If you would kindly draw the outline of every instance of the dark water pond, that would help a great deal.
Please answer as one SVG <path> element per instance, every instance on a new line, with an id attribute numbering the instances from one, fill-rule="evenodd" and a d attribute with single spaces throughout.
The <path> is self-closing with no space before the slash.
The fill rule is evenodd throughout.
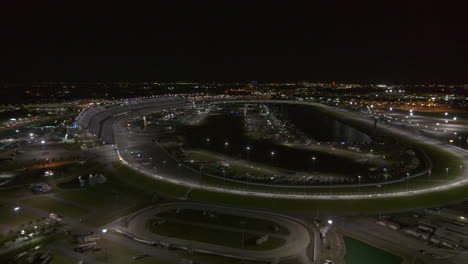
<path id="1" fill-rule="evenodd" d="M 242 113 L 222 112 L 208 116 L 202 125 L 178 127 L 178 131 L 183 135 L 186 141 L 186 147 L 191 148 L 204 149 L 275 166 L 293 170 L 311 171 L 314 166 L 316 171 L 335 173 L 364 173 L 367 168 L 348 159 L 308 150 L 297 149 L 275 143 L 271 141 L 251 139 L 246 135 L 244 121 Z M 362 143 L 371 142 L 370 137 L 362 132 L 320 112 L 315 112 L 313 108 L 292 106 L 283 108 L 290 120 L 308 136 L 318 141 L 357 142 Z M 315 166 L 312 161 L 312 156 L 316 157 Z M 246 150 L 249 145 L 250 151 Z M 271 152 L 276 153 L 271 156 Z"/>

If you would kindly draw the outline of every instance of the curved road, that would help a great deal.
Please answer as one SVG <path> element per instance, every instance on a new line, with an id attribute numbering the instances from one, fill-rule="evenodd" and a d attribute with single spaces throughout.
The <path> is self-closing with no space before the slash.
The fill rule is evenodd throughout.
<path id="1" fill-rule="evenodd" d="M 178 247 L 186 247 L 190 244 L 195 251 L 220 255 L 231 257 L 255 260 L 278 260 L 284 258 L 296 257 L 302 255 L 304 256 L 304 252 L 312 240 L 308 231 L 300 222 L 290 217 L 274 213 L 265 212 L 252 210 L 236 209 L 229 207 L 195 204 L 197 203 L 177 203 L 173 204 L 166 204 L 140 211 L 131 217 L 128 223 L 126 232 L 140 239 L 150 242 L 157 242 L 162 241 L 167 242 Z M 173 237 L 168 237 L 156 234 L 148 230 L 148 220 L 152 218 L 159 213 L 170 210 L 175 210 L 178 209 L 194 209 L 201 210 L 206 209 L 215 211 L 219 213 L 242 216 L 252 218 L 262 219 L 273 222 L 280 226 L 287 228 L 290 234 L 280 235 L 286 241 L 282 246 L 269 250 L 249 250 L 238 248 L 233 248 L 201 242 L 191 241 Z M 279 236 L 279 234 L 272 234 L 272 236 Z M 247 230 L 251 233 L 255 230 Z"/>
<path id="2" fill-rule="evenodd" d="M 468 171 L 464 168 L 468 168 L 468 151 L 454 146 L 443 144 L 434 140 L 410 133 L 410 132 L 391 127 L 386 127 L 385 129 L 395 135 L 409 139 L 414 142 L 436 147 L 444 150 L 458 157 L 462 161 L 461 168 L 463 172 L 461 176 L 454 180 L 448 181 L 444 184 L 439 186 L 424 189 L 390 193 L 374 194 L 343 194 L 335 195 L 313 194 L 301 194 L 273 193 L 261 191 L 238 190 L 228 189 L 220 187 L 201 185 L 193 175 L 190 177 L 169 177 L 153 171 L 137 163 L 127 154 L 125 154 L 125 150 L 129 145 L 128 138 L 129 136 L 128 131 L 118 124 L 133 116 L 126 116 L 114 123 L 114 130 L 117 147 L 116 151 L 119 158 L 122 162 L 145 175 L 175 184 L 182 185 L 191 188 L 196 188 L 204 190 L 241 195 L 246 195 L 273 198 L 298 199 L 303 199 L 326 200 L 331 199 L 335 200 L 340 199 L 344 200 L 353 199 L 392 197 L 400 197 L 441 191 L 462 186 L 468 184 Z M 253 100 L 243 101 L 237 100 L 225 102 L 250 103 L 277 103 L 300 104 L 325 107 L 329 110 L 346 114 L 350 118 L 373 125 L 373 121 L 366 118 L 339 108 L 334 108 L 315 103 L 266 100 Z"/>

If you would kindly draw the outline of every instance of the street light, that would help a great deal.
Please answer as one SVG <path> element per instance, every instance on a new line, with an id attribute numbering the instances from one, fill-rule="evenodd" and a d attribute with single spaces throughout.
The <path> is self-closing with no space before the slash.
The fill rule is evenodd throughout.
<path id="1" fill-rule="evenodd" d="M 361 193 L 361 176 L 358 176 L 358 183 L 359 181 L 358 188 L 358 192 Z"/>
<path id="2" fill-rule="evenodd" d="M 312 157 L 313 167 L 313 172 L 315 172 L 315 165 L 316 157 Z"/>
<path id="3" fill-rule="evenodd" d="M 332 223 L 334 222 L 330 219 L 326 222 L 330 225 L 334 224 Z"/>
<path id="4" fill-rule="evenodd" d="M 387 193 L 387 181 L 388 175 L 384 175 L 385 179 L 385 183 L 384 190 L 385 188 L 385 193 Z"/>
<path id="5" fill-rule="evenodd" d="M 107 233 L 108 229 L 102 229 L 102 233 L 105 233 L 103 234 Z"/>
<path id="6" fill-rule="evenodd" d="M 408 192 L 409 188 L 409 177 L 410 173 L 406 173 L 407 178 L 406 176 L 407 185 L 406 183 L 407 187 L 406 185 L 407 188 L 406 188 Z"/>
<path id="7" fill-rule="evenodd" d="M 12 209 L 16 212 L 20 210 L 20 207 L 15 207 Z"/>

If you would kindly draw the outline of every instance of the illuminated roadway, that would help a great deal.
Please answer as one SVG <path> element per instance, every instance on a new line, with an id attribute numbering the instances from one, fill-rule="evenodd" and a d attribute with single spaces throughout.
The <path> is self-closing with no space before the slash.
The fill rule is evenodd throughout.
<path id="1" fill-rule="evenodd" d="M 456 179 L 448 181 L 441 185 L 424 189 L 388 193 L 374 194 L 311 194 L 275 193 L 260 191 L 238 190 L 212 186 L 206 186 L 199 183 L 195 173 L 193 175 L 185 177 L 172 177 L 164 176 L 154 170 L 143 166 L 124 153 L 125 149 L 129 147 L 129 131 L 122 125 L 126 120 L 136 116 L 125 116 L 118 120 L 114 124 L 114 130 L 117 148 L 116 149 L 118 156 L 123 163 L 148 176 L 171 183 L 193 188 L 211 191 L 241 195 L 255 196 L 260 197 L 293 199 L 336 200 L 363 199 L 389 197 L 401 197 L 442 191 L 462 186 L 468 184 L 468 171 L 465 169 L 468 165 L 468 151 L 451 145 L 446 145 L 434 140 L 392 127 L 384 127 L 379 125 L 380 129 L 385 129 L 393 134 L 401 137 L 410 138 L 413 142 L 420 143 L 436 147 L 445 150 L 458 157 L 462 162 L 461 167 L 455 168 L 449 168 L 449 172 L 455 170 L 463 170 L 462 176 Z M 300 104 L 324 107 L 332 111 L 338 112 L 348 115 L 349 118 L 366 122 L 370 125 L 373 125 L 373 120 L 370 120 L 363 116 L 352 113 L 342 109 L 326 106 L 316 103 L 295 102 L 287 101 L 255 100 L 251 100 L 243 101 L 237 100 L 235 101 L 224 101 L 227 103 L 277 103 Z"/>
<path id="2" fill-rule="evenodd" d="M 291 217 L 269 212 L 241 209 L 235 209 L 231 207 L 204 205 L 196 203 L 173 203 L 169 204 L 165 204 L 141 210 L 129 218 L 126 228 L 115 226 L 108 227 L 131 235 L 147 243 L 158 242 L 162 242 L 169 243 L 176 247 L 185 249 L 189 246 L 195 251 L 206 253 L 221 255 L 228 257 L 234 257 L 255 260 L 278 260 L 284 258 L 298 257 L 305 256 L 309 243 L 313 243 L 309 232 L 303 224 L 297 220 Z M 178 209 L 185 209 L 208 210 L 223 214 L 244 216 L 245 217 L 270 221 L 288 230 L 288 234 L 278 234 L 274 233 L 270 234 L 273 237 L 280 237 L 285 240 L 284 244 L 276 248 L 265 250 L 251 250 L 239 248 L 234 248 L 191 240 L 186 240 L 175 237 L 168 237 L 154 233 L 148 230 L 149 225 L 148 221 L 155 218 L 158 213 Z M 240 228 L 234 229 L 227 227 L 223 228 L 229 231 L 241 232 Z M 303 263 L 313 263 L 306 257 L 302 257 Z M 255 230 L 246 228 L 245 232 L 249 233 L 256 232 Z M 210 228 L 209 222 L 205 225 Z"/>

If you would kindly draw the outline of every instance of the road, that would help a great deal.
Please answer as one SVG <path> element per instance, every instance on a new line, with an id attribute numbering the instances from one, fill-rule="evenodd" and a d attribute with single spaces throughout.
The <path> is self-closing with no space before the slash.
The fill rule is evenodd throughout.
<path id="1" fill-rule="evenodd" d="M 414 142 L 429 145 L 449 152 L 462 160 L 463 164 L 460 164 L 463 171 L 462 176 L 454 180 L 444 182 L 443 185 L 422 189 L 389 193 L 373 194 L 338 194 L 340 195 L 279 193 L 274 193 L 262 191 L 253 191 L 238 189 L 228 189 L 221 187 L 209 186 L 201 185 L 199 181 L 199 175 L 193 171 L 186 170 L 182 173 L 177 173 L 173 170 L 180 164 L 175 161 L 159 146 L 148 148 L 148 143 L 144 141 L 130 131 L 125 127 L 126 120 L 135 116 L 126 116 L 114 123 L 114 129 L 117 147 L 116 151 L 119 158 L 122 162 L 140 172 L 150 177 L 191 188 L 196 188 L 204 190 L 241 195 L 273 198 L 313 200 L 339 200 L 364 199 L 390 197 L 402 197 L 448 190 L 452 188 L 456 188 L 468 184 L 468 166 L 468 151 L 411 133 L 406 131 L 391 127 L 384 127 L 385 130 L 399 137 L 408 138 Z M 373 121 L 359 115 L 340 109 L 330 107 L 315 103 L 291 102 L 285 101 L 254 100 L 256 101 L 235 101 L 241 103 L 276 103 L 303 104 L 315 106 L 326 107 L 328 110 L 337 112 L 341 114 L 345 114 L 350 118 L 373 125 Z M 160 166 L 162 169 L 155 169 L 154 167 L 144 166 L 132 157 L 128 152 L 137 151 L 144 153 L 149 148 L 154 153 L 145 153 L 164 161 L 164 166 Z M 165 167 L 174 169 L 164 171 Z"/>
<path id="2" fill-rule="evenodd" d="M 131 234 L 140 239 L 153 242 L 164 241 L 176 245 L 184 246 L 191 245 L 194 251 L 215 254 L 230 257 L 241 258 L 255 260 L 276 260 L 293 257 L 301 257 L 304 264 L 313 262 L 306 257 L 306 252 L 310 243 L 314 243 L 308 230 L 301 222 L 291 217 L 274 213 L 251 210 L 239 209 L 235 209 L 231 207 L 216 206 L 193 203 L 172 203 L 149 208 L 141 211 L 130 217 L 126 227 L 119 226 L 119 225 L 110 226 L 107 228 L 121 230 Z M 148 228 L 148 220 L 152 218 L 159 213 L 169 210 L 175 210 L 177 209 L 215 210 L 218 213 L 233 214 L 253 218 L 268 220 L 288 229 L 289 234 L 281 236 L 286 242 L 280 247 L 269 250 L 249 250 L 238 248 L 234 248 L 195 241 L 190 241 L 173 237 L 166 237 L 151 232 Z M 250 233 L 255 230 L 246 230 Z M 280 236 L 273 233 L 272 236 Z M 240 229 L 236 229 L 238 233 Z"/>

